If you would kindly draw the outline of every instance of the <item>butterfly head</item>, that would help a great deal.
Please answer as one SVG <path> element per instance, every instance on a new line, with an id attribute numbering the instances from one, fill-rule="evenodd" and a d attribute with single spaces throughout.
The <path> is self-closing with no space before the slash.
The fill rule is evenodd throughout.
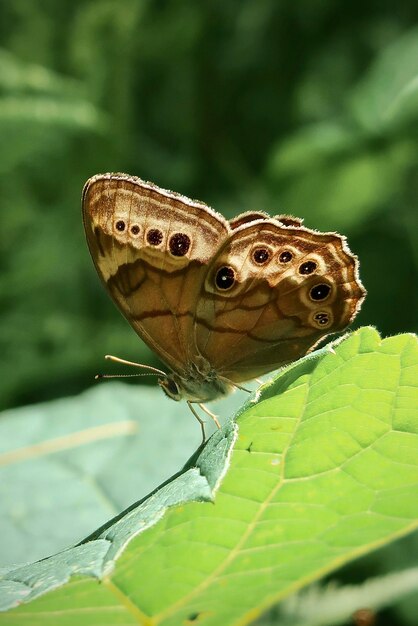
<path id="1" fill-rule="evenodd" d="M 158 382 L 161 387 L 166 395 L 173 400 L 178 401 L 182 399 L 183 395 L 180 389 L 179 385 L 174 378 L 175 378 L 175 374 L 171 374 L 159 379 L 158 378 Z"/>
<path id="2" fill-rule="evenodd" d="M 183 400 L 191 402 L 207 402 L 229 394 L 236 387 L 232 383 L 216 373 L 209 365 L 206 371 L 204 368 L 200 369 L 196 363 L 190 363 L 187 372 L 183 376 L 178 373 L 172 372 L 157 380 L 159 384 L 167 396 L 176 401 Z"/>

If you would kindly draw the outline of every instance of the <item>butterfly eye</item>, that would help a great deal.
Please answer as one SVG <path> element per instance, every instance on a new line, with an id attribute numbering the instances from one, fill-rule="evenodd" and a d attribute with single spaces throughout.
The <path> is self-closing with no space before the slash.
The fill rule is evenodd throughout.
<path id="1" fill-rule="evenodd" d="M 320 284 L 313 287 L 312 288 L 309 293 L 311 299 L 315 301 L 322 301 L 326 299 L 330 293 L 331 292 L 331 288 L 329 285 L 325 284 Z"/>
<path id="2" fill-rule="evenodd" d="M 293 255 L 290 251 L 286 250 L 280 254 L 279 259 L 280 263 L 287 263 L 291 261 L 293 257 Z"/>
<path id="3" fill-rule="evenodd" d="M 169 244 L 169 248 L 172 255 L 180 257 L 186 255 L 190 247 L 191 241 L 189 236 L 183 233 L 176 233 L 170 237 Z"/>
<path id="4" fill-rule="evenodd" d="M 163 235 L 161 231 L 158 229 L 150 229 L 147 234 L 147 241 L 150 245 L 157 246 L 161 243 L 163 239 Z"/>
<path id="5" fill-rule="evenodd" d="M 174 380 L 167 378 L 167 383 L 166 388 L 169 393 L 174 396 L 178 395 L 179 394 L 179 390 L 177 385 Z"/>
<path id="6" fill-rule="evenodd" d="M 316 269 L 317 268 L 317 264 L 315 262 L 311 261 L 307 261 L 300 265 L 299 269 L 299 273 L 305 275 L 313 273 Z"/>
<path id="7" fill-rule="evenodd" d="M 222 290 L 228 290 L 234 285 L 235 281 L 235 272 L 231 267 L 227 266 L 223 266 L 217 271 L 215 279 L 215 283 L 218 288 Z"/>
<path id="8" fill-rule="evenodd" d="M 263 265 L 269 261 L 270 257 L 270 252 L 268 249 L 264 248 L 257 248 L 253 251 L 252 256 L 252 258 L 255 263 L 259 265 Z"/>
<path id="9" fill-rule="evenodd" d="M 168 376 L 157 381 L 167 396 L 172 399 L 178 401 L 180 400 L 182 396 L 180 392 L 179 388 L 176 382 Z"/>
<path id="10" fill-rule="evenodd" d="M 118 220 L 115 225 L 116 230 L 120 232 L 124 231 L 125 229 L 125 222 L 122 220 Z"/>

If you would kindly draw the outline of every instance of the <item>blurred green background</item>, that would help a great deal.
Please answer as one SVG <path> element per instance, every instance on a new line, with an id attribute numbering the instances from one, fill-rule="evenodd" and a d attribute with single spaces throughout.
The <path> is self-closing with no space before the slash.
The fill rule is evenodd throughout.
<path id="1" fill-rule="evenodd" d="M 93 375 L 104 367 L 102 357 L 106 352 L 147 362 L 156 362 L 113 306 L 98 280 L 85 243 L 80 214 L 80 192 L 87 177 L 102 171 L 124 171 L 207 202 L 227 216 L 253 208 L 300 215 L 310 227 L 343 232 L 361 261 L 361 274 L 369 294 L 357 324 L 374 324 L 384 335 L 413 330 L 416 319 L 418 175 L 418 4 L 413 1 L 392 3 L 270 0 L 161 1 L 117 0 L 16 0 L 0 3 L 0 236 L 1 284 L 0 371 L 1 409 L 76 392 L 92 384 Z"/>

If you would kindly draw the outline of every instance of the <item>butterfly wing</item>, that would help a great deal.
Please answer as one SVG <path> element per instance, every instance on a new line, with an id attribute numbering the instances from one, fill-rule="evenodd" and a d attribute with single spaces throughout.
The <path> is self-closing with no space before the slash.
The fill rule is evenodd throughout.
<path id="1" fill-rule="evenodd" d="M 185 364 L 196 354 L 193 335 L 193 319 L 207 264 L 231 230 L 224 218 L 202 204 L 133 177 L 122 174 L 106 174 L 92 177 L 86 184 L 83 193 L 83 218 L 88 245 L 97 270 L 112 298 L 139 336 L 176 372 L 184 373 Z"/>
<path id="2" fill-rule="evenodd" d="M 341 330 L 352 321 L 366 293 L 358 277 L 357 260 L 349 251 L 344 238 L 334 233 L 319 233 L 305 228 L 292 219 L 284 220 L 253 220 L 238 227 L 222 245 L 209 265 L 197 306 L 195 329 L 196 344 L 200 352 L 213 366 L 219 374 L 235 382 L 245 381 L 268 372 L 302 356 L 327 334 Z"/>

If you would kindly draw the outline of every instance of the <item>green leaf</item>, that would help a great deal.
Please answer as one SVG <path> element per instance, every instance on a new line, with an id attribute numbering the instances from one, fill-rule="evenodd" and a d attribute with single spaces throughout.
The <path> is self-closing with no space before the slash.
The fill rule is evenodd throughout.
<path id="1" fill-rule="evenodd" d="M 238 437 L 233 445 L 236 427 L 229 421 L 180 474 L 88 538 L 84 543 L 38 563 L 11 569 L 3 575 L 4 607 L 38 598 L 0 617 L 0 622 L 12 626 L 19 623 L 44 624 L 47 618 L 55 624 L 156 624 L 171 626 L 191 622 L 210 626 L 248 623 L 271 604 L 356 557 L 409 532 L 417 527 L 418 509 L 418 424 L 416 419 L 418 358 L 416 338 L 408 334 L 381 340 L 376 330 L 362 328 L 334 347 L 320 351 L 281 372 L 238 412 Z"/>
<path id="2" fill-rule="evenodd" d="M 71 137 L 87 133 L 103 134 L 109 122 L 108 117 L 87 99 L 84 86 L 81 82 L 60 75 L 42 66 L 23 62 L 16 56 L 0 48 L 0 130 L 3 139 L 0 149 L 0 174 L 8 173 L 14 170 L 17 166 L 39 157 L 40 153 L 49 149 L 54 153 L 59 153 Z"/>
<path id="3" fill-rule="evenodd" d="M 307 169 L 316 167 L 319 162 L 326 163 L 328 159 L 334 160 L 338 156 L 349 151 L 353 152 L 359 149 L 365 137 L 349 124 L 341 121 L 331 121 L 327 121 L 305 126 L 280 143 L 271 155 L 268 168 L 271 178 L 279 173 L 283 176 L 305 173 Z"/>
<path id="4" fill-rule="evenodd" d="M 281 211 L 304 216 L 308 224 L 314 224 L 318 228 L 346 231 L 358 227 L 375 213 L 385 208 L 388 199 L 400 191 L 406 170 L 414 156 L 414 145 L 408 140 L 391 143 L 377 151 L 368 147 L 362 134 L 339 125 L 328 123 L 305 128 L 280 146 L 273 153 L 268 168 L 268 174 L 272 187 L 272 195 L 280 198 Z"/>
<path id="5" fill-rule="evenodd" d="M 201 440 L 200 427 L 184 403 L 177 403 L 165 398 L 158 386 L 134 386 L 104 381 L 79 396 L 3 412 L 0 421 L 0 489 L 2 505 L 0 515 L 0 565 L 31 561 L 48 556 L 77 542 L 138 499 L 142 495 L 154 489 L 182 467 Z M 238 392 L 222 403 L 224 414 L 232 414 L 249 394 Z M 155 409 L 157 405 L 162 408 L 156 418 Z M 218 411 L 219 403 L 214 403 L 213 410 Z"/>
<path id="6" fill-rule="evenodd" d="M 418 52 L 418 29 L 414 28 L 385 48 L 377 58 L 353 95 L 352 102 L 352 110 L 357 120 L 364 129 L 375 132 L 383 132 L 409 123 L 418 117 L 418 68 L 417 64 Z"/>

